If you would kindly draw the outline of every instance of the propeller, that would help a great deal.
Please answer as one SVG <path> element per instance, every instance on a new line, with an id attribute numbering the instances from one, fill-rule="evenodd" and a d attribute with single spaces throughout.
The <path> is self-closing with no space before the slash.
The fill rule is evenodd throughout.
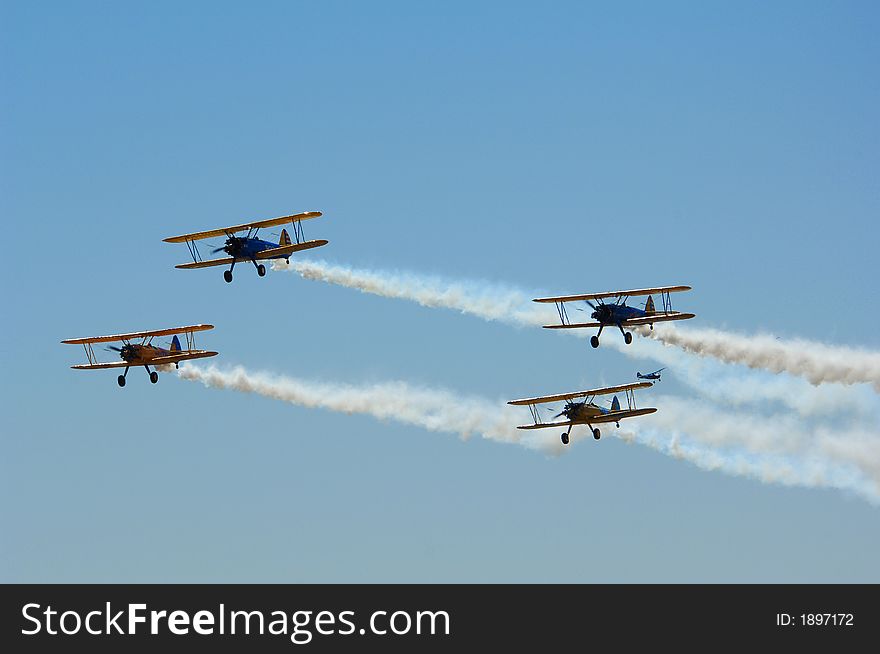
<path id="1" fill-rule="evenodd" d="M 241 246 L 242 239 L 234 236 L 231 236 L 226 239 L 224 246 L 214 249 L 211 253 L 217 253 L 221 251 L 225 251 L 229 254 L 233 256 L 237 253 Z"/>
<path id="2" fill-rule="evenodd" d="M 552 417 L 555 418 L 553 419 L 563 416 L 569 417 L 573 410 L 583 403 L 577 403 L 569 401 L 564 406 L 561 412 Z M 548 407 L 547 411 L 553 411 L 554 409 Z"/>
<path id="3" fill-rule="evenodd" d="M 122 352 L 122 348 L 121 348 L 114 346 L 107 346 L 103 349 L 110 351 Z"/>

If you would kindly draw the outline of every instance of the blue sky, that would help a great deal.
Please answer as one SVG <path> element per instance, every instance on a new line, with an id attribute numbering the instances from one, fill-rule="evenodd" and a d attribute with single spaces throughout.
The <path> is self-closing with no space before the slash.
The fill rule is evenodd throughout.
<path id="1" fill-rule="evenodd" d="M 342 415 L 191 385 L 165 374 L 155 387 L 139 374 L 121 391 L 110 374 L 71 371 L 82 351 L 58 343 L 63 338 L 207 321 L 218 327 L 198 342 L 221 351 L 220 362 L 315 379 L 360 383 L 397 378 L 497 400 L 630 379 L 644 363 L 536 329 L 517 329 L 270 272 L 263 280 L 244 270 L 227 286 L 218 271 L 178 271 L 187 250 L 160 242 L 165 236 L 317 208 L 325 217 L 305 224 L 306 236 L 331 240 L 316 256 L 338 263 L 487 280 L 556 294 L 668 283 L 692 284 L 686 303 L 702 325 L 878 349 L 876 267 L 880 93 L 880 13 L 874 3 L 366 3 L 149 3 L 5 3 L 0 6 L 0 73 L 6 93 L 1 107 L 0 207 L 8 240 L 3 288 L 0 577 L 5 581 L 318 581 L 673 581 L 880 581 L 878 508 L 841 492 L 779 487 L 705 471 L 615 439 L 582 443 L 558 458 L 474 438 L 469 441 L 357 415 Z M 662 390 L 688 397 L 672 371 Z"/>

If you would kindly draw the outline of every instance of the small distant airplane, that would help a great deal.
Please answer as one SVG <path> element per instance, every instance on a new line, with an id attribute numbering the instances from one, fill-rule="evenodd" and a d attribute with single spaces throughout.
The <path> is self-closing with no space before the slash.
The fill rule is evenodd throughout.
<path id="1" fill-rule="evenodd" d="M 214 329 L 212 324 L 195 325 L 152 331 L 145 331 L 113 335 L 62 340 L 66 344 L 83 344 L 89 364 L 73 365 L 72 369 L 85 370 L 104 369 L 125 367 L 125 373 L 117 377 L 118 385 L 124 388 L 129 367 L 134 366 L 143 366 L 148 372 L 151 383 L 158 383 L 158 372 L 150 370 L 150 365 L 157 366 L 174 363 L 177 368 L 180 361 L 217 356 L 218 352 L 194 349 L 194 332 Z M 118 352 L 122 361 L 102 363 L 98 362 L 92 348 L 92 343 L 123 342 L 122 348 L 110 346 L 106 349 Z M 169 350 L 151 344 L 153 337 L 174 335 Z M 186 336 L 187 349 L 183 349 L 177 335 L 182 333 Z M 131 342 L 136 339 L 140 339 L 139 343 Z"/>
<path id="2" fill-rule="evenodd" d="M 174 267 L 181 269 L 192 269 L 230 264 L 230 269 L 224 272 L 224 279 L 228 284 L 233 278 L 233 270 L 236 263 L 250 260 L 255 266 L 260 277 L 265 276 L 266 272 L 265 266 L 257 260 L 284 259 L 288 261 L 292 253 L 326 245 L 329 241 L 322 239 L 305 241 L 301 221 L 322 216 L 321 211 L 311 211 L 302 213 L 211 230 L 187 234 L 162 239 L 166 242 L 174 243 L 185 242 L 193 259 L 191 263 L 179 264 Z M 224 246 L 214 249 L 212 253 L 223 251 L 230 256 L 218 259 L 202 260 L 195 241 L 223 235 L 227 237 Z M 278 244 L 257 238 L 258 229 L 282 225 L 291 222 L 295 242 L 292 242 L 286 229 L 282 230 Z M 236 232 L 247 231 L 245 236 L 235 236 Z"/>
<path id="3" fill-rule="evenodd" d="M 639 382 L 618 386 L 510 401 L 509 405 L 527 405 L 535 424 L 518 426 L 517 428 L 526 430 L 556 427 L 567 427 L 566 431 L 561 434 L 562 444 L 568 445 L 572 426 L 586 424 L 590 429 L 595 440 L 600 439 L 601 434 L 599 428 L 594 428 L 592 424 L 615 423 L 619 428 L 619 420 L 654 413 L 656 408 L 636 409 L 634 393 L 636 389 L 652 387 L 651 382 Z M 543 423 L 540 418 L 536 405 L 559 401 L 567 401 L 562 410 L 553 419 L 565 416 L 566 421 Z M 627 410 L 622 410 L 616 394 L 613 399 L 609 410 L 594 403 L 595 396 L 625 392 L 628 406 Z M 578 402 L 572 401 L 577 398 L 583 398 Z"/>
<path id="4" fill-rule="evenodd" d="M 541 298 L 533 300 L 539 303 L 555 303 L 561 322 L 557 325 L 543 325 L 549 329 L 561 329 L 599 327 L 598 333 L 590 338 L 591 347 L 597 348 L 602 330 L 605 326 L 615 326 L 619 328 L 626 344 L 632 343 L 632 334 L 624 330 L 624 326 L 648 325 L 653 329 L 653 323 L 694 318 L 696 314 L 673 311 L 671 307 L 670 293 L 692 290 L 690 286 L 669 286 L 653 288 L 607 292 L 590 294 Z M 597 321 L 589 323 L 571 323 L 566 312 L 565 302 L 585 301 L 593 310 L 591 317 Z M 626 305 L 628 297 L 648 295 L 644 310 Z M 656 311 L 652 293 L 661 293 L 663 311 Z M 606 304 L 602 300 L 606 298 L 616 298 L 614 303 Z M 590 300 L 596 300 L 598 304 L 593 304 Z"/>
<path id="5" fill-rule="evenodd" d="M 637 379 L 653 380 L 660 381 L 661 377 L 660 373 L 667 368 L 664 367 L 653 372 L 644 375 L 637 371 Z"/>

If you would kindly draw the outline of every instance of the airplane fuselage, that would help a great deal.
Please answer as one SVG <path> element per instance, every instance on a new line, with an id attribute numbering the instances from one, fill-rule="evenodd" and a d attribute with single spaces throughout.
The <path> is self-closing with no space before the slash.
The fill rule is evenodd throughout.
<path id="1" fill-rule="evenodd" d="M 228 239 L 226 245 L 223 249 L 227 254 L 236 258 L 251 260 L 258 254 L 266 250 L 278 248 L 280 244 L 267 241 L 257 238 L 235 237 L 232 239 Z M 290 255 L 279 255 L 271 258 L 288 258 Z"/>
<path id="2" fill-rule="evenodd" d="M 593 417 L 609 413 L 609 410 L 592 403 L 583 403 L 575 405 L 567 417 L 573 422 L 582 422 L 587 423 Z"/>
<path id="3" fill-rule="evenodd" d="M 157 358 L 169 356 L 175 353 L 173 351 L 159 347 L 150 345 L 130 344 L 124 346 L 119 354 L 121 359 L 135 366 L 140 365 L 144 365 Z"/>
<path id="4" fill-rule="evenodd" d="M 650 315 L 645 311 L 638 308 L 625 305 L 611 304 L 602 304 L 597 307 L 590 316 L 599 322 L 603 325 L 619 325 L 627 319 L 640 318 Z"/>

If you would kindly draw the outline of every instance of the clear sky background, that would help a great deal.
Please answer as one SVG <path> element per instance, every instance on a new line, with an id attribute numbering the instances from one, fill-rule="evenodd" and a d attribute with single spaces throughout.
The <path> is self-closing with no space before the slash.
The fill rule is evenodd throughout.
<path id="1" fill-rule="evenodd" d="M 325 217 L 304 224 L 307 238 L 329 238 L 330 246 L 303 256 L 347 264 L 489 280 L 555 294 L 687 282 L 695 289 L 676 303 L 699 314 L 695 324 L 880 349 L 877 271 L 880 128 L 880 8 L 873 2 L 461 3 L 1 3 L 0 8 L 0 208 L 4 236 L 0 466 L 0 577 L 3 581 L 180 582 L 504 581 L 691 582 L 880 581 L 880 509 L 845 492 L 781 487 L 701 469 L 618 439 L 579 442 L 560 458 L 476 438 L 469 441 L 358 415 L 343 415 L 190 384 L 165 374 L 154 387 L 138 369 L 119 390 L 113 372 L 72 372 L 83 351 L 58 343 L 63 338 L 204 322 L 218 326 L 197 342 L 222 353 L 217 362 L 309 378 L 355 383 L 399 379 L 499 400 L 626 380 L 655 364 L 538 329 L 519 329 L 271 272 L 261 280 L 245 265 L 228 286 L 218 270 L 179 271 L 187 249 L 160 242 L 166 236 L 318 208 Z M 662 391 L 688 395 L 672 370 Z"/>

